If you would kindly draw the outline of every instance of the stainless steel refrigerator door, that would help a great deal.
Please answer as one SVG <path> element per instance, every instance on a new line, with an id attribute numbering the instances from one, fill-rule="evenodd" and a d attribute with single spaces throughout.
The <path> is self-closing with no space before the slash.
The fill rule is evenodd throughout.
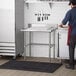
<path id="1" fill-rule="evenodd" d="M 14 4 L 14 0 L 10 1 L 12 0 L 0 0 L 0 55 L 9 55 L 14 56 L 15 54 L 15 17 Z"/>

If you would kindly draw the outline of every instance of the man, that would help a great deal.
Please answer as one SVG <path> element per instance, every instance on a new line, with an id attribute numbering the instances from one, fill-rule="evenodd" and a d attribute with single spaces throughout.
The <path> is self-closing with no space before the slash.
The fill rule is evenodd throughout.
<path id="1" fill-rule="evenodd" d="M 71 29 L 71 32 L 69 32 L 70 34 L 69 49 L 69 57 L 70 61 L 69 59 L 69 65 L 66 66 L 66 68 L 70 69 L 74 69 L 75 68 L 74 59 L 74 55 L 76 42 L 76 0 L 70 0 L 69 4 L 71 7 L 72 8 L 68 11 L 67 12 L 63 20 L 62 21 L 62 22 L 59 26 L 63 28 L 64 28 L 64 24 L 65 26 L 68 21 L 68 25 Z"/>

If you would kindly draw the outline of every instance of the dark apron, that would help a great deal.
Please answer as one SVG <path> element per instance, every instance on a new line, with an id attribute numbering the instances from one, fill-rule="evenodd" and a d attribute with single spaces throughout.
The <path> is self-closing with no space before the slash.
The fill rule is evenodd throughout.
<path id="1" fill-rule="evenodd" d="M 68 33 L 67 44 L 68 46 L 70 44 L 70 40 L 71 34 L 72 29 L 71 26 L 68 26 Z"/>

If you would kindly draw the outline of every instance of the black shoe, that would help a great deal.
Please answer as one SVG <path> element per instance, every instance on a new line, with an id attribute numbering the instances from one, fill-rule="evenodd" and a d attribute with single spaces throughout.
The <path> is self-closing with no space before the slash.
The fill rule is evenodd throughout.
<path id="1" fill-rule="evenodd" d="M 74 65 L 67 65 L 65 66 L 67 69 L 71 69 L 74 70 L 74 68 L 75 70 Z"/>

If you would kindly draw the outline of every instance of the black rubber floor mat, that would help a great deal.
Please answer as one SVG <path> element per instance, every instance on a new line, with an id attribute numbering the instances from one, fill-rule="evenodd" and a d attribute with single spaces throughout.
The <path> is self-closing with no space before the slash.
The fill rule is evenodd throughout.
<path id="1" fill-rule="evenodd" d="M 20 61 L 12 60 L 4 64 L 0 65 L 0 69 L 6 69 L 19 70 L 29 71 L 42 72 L 52 73 L 56 71 L 62 64 L 56 63 L 51 63 L 45 62 L 41 62 L 27 61 Z"/>

